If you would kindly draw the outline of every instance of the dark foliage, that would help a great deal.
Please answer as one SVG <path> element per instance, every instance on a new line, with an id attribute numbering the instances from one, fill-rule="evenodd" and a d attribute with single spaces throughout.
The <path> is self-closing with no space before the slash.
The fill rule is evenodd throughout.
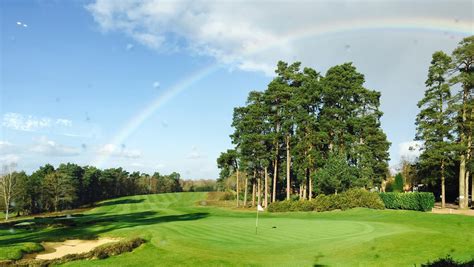
<path id="1" fill-rule="evenodd" d="M 392 209 L 414 210 L 419 211 L 430 211 L 434 207 L 435 199 L 433 193 L 429 192 L 415 192 L 403 193 L 391 192 L 389 193 L 380 193 L 380 197 L 385 205 L 385 208 Z"/>
<path id="2" fill-rule="evenodd" d="M 271 203 L 267 209 L 271 212 L 301 211 L 329 211 L 338 209 L 345 210 L 358 207 L 362 207 L 376 209 L 383 209 L 384 205 L 377 193 L 369 192 L 363 189 L 352 189 L 336 195 L 325 195 L 323 194 L 319 195 L 314 199 L 310 201 L 305 200 L 295 201 L 288 200 Z"/>
<path id="3" fill-rule="evenodd" d="M 474 267 L 474 259 L 473 259 L 466 261 L 457 261 L 453 259 L 450 255 L 448 255 L 444 258 L 438 259 L 433 262 L 429 262 L 425 264 L 421 264 L 421 266 L 426 267 Z"/>
<path id="4" fill-rule="evenodd" d="M 40 168 L 31 175 L 26 175 L 24 172 L 14 173 L 17 180 L 16 194 L 12 202 L 16 205 L 9 209 L 20 214 L 37 214 L 43 212 L 54 211 L 58 211 L 77 208 L 85 206 L 90 206 L 99 201 L 107 199 L 125 196 L 144 194 L 179 192 L 183 191 L 179 173 L 174 172 L 168 175 L 161 175 L 157 172 L 151 176 L 147 174 L 136 172 L 130 173 L 121 168 L 113 168 L 102 170 L 90 166 L 82 167 L 75 164 L 68 163 L 59 165 L 57 169 L 48 164 Z M 113 205 L 121 203 L 108 203 L 102 205 Z"/>

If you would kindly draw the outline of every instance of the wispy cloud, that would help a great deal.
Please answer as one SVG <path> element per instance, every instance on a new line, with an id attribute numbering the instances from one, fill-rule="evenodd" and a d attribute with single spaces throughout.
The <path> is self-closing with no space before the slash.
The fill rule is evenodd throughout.
<path id="1" fill-rule="evenodd" d="M 0 165 L 4 166 L 5 165 L 17 164 L 19 162 L 20 158 L 18 155 L 14 154 L 6 154 L 8 155 L 4 155 L 0 156 Z"/>
<path id="2" fill-rule="evenodd" d="M 429 5 L 424 0 L 406 1 L 336 1 L 330 3 L 326 1 L 302 1 L 295 3 L 288 1 L 247 1 L 163 1 L 157 0 L 121 1 L 97 0 L 86 7 L 91 13 L 103 31 L 122 31 L 143 45 L 159 50 L 186 49 L 196 54 L 210 56 L 223 63 L 234 65 L 241 69 L 262 71 L 272 75 L 275 62 L 280 59 L 288 61 L 301 58 L 319 60 L 323 59 L 314 53 L 330 53 L 326 56 L 334 57 L 335 53 L 344 55 L 355 50 L 352 43 L 360 39 L 359 35 L 350 39 L 340 38 L 329 45 L 322 45 L 321 36 L 315 35 L 304 36 L 305 46 L 293 38 L 292 35 L 308 31 L 323 32 L 340 25 L 355 29 L 360 21 L 379 21 L 378 29 L 384 26 L 379 23 L 389 19 L 399 19 L 399 24 L 411 24 L 425 18 L 431 18 L 435 21 L 448 18 L 452 24 L 467 26 L 472 22 L 472 5 L 467 1 L 436 2 Z M 381 37 L 377 32 L 364 37 L 367 49 L 385 49 L 371 45 Z M 412 41 L 403 40 L 395 45 L 413 49 Z M 455 14 L 451 11 L 453 6 L 458 7 Z M 281 20 L 281 14 L 285 14 L 286 20 Z M 336 47 L 340 47 L 340 51 L 335 51 Z M 313 49 L 307 48 L 310 43 Z M 392 57 L 396 55 L 384 55 Z"/>
<path id="3" fill-rule="evenodd" d="M 122 145 L 123 146 L 119 146 L 112 144 L 105 144 L 97 150 L 98 153 L 103 155 L 107 155 L 115 157 L 128 158 L 140 158 L 142 153 L 138 150 L 134 149 L 129 149 Z"/>
<path id="4" fill-rule="evenodd" d="M 416 160 L 420 155 L 423 144 L 421 141 L 405 141 L 407 142 L 403 142 L 398 145 L 399 150 L 399 154 L 401 158 L 412 162 Z"/>
<path id="5" fill-rule="evenodd" d="M 80 149 L 78 148 L 73 147 L 60 144 L 59 144 L 54 141 L 49 140 L 47 137 L 42 137 L 38 139 L 37 138 L 36 144 L 33 145 L 30 149 L 31 152 L 39 153 L 39 154 L 47 156 L 59 157 L 66 156 L 75 156 L 80 154 Z"/>
<path id="6" fill-rule="evenodd" d="M 11 153 L 16 152 L 16 146 L 13 144 L 9 142 L 5 141 L 0 141 L 0 155 L 8 154 Z"/>
<path id="7" fill-rule="evenodd" d="M 192 152 L 189 152 L 186 158 L 193 160 L 201 159 L 205 157 L 205 155 L 200 152 L 197 147 L 198 146 L 192 146 L 191 151 Z"/>
<path id="8" fill-rule="evenodd" d="M 133 44 L 129 43 L 128 43 L 125 48 L 128 52 L 129 51 L 133 50 L 134 46 Z"/>
<path id="9" fill-rule="evenodd" d="M 3 115 L 2 122 L 2 127 L 20 131 L 27 131 L 31 132 L 38 131 L 55 127 L 72 127 L 72 121 L 67 119 L 63 119 L 61 118 L 55 119 L 47 117 L 39 117 L 31 115 L 25 115 L 17 113 L 7 113 Z"/>

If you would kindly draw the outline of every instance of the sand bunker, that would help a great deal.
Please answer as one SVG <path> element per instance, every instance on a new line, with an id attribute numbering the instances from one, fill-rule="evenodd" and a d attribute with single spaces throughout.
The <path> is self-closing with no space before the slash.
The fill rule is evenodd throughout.
<path id="1" fill-rule="evenodd" d="M 47 260 L 59 258 L 69 254 L 78 254 L 88 252 L 97 247 L 104 244 L 113 242 L 117 242 L 118 240 L 110 238 L 103 238 L 96 240 L 67 240 L 63 242 L 43 242 L 42 245 L 45 249 L 42 253 L 36 254 L 34 258 L 39 259 Z"/>

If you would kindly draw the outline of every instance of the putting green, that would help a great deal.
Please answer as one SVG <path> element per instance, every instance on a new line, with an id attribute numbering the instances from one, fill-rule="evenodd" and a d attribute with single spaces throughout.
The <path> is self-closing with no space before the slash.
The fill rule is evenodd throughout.
<path id="1" fill-rule="evenodd" d="M 312 266 L 318 264 L 344 266 L 379 266 L 383 265 L 411 266 L 451 254 L 456 259 L 465 260 L 474 257 L 474 218 L 466 216 L 433 214 L 409 211 L 355 209 L 343 212 L 339 211 L 319 213 L 286 213 L 280 214 L 260 213 L 258 234 L 255 233 L 255 212 L 234 211 L 221 208 L 195 205 L 207 196 L 203 193 L 176 193 L 170 194 L 135 196 L 111 200 L 75 219 L 77 226 L 71 229 L 54 229 L 48 228 L 33 232 L 22 230 L 0 236 L 0 252 L 7 243 L 13 244 L 30 241 L 37 242 L 42 240 L 61 237 L 76 238 L 83 236 L 129 237 L 140 236 L 149 241 L 132 252 L 102 260 L 79 261 L 65 264 L 71 266 L 132 266 L 195 265 Z"/>

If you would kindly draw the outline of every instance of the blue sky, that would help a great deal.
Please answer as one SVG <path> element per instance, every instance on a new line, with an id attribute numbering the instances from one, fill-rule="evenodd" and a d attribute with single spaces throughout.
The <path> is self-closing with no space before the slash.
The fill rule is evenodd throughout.
<path id="1" fill-rule="evenodd" d="M 423 94 L 425 77 L 431 54 L 437 50 L 451 51 L 461 39 L 473 32 L 472 1 L 456 1 L 306 2 L 264 1 L 258 4 L 248 1 L 221 2 L 149 1 L 8 1 L 1 1 L 0 162 L 17 162 L 19 168 L 29 172 L 46 163 L 74 162 L 83 165 L 100 163 L 102 168 L 117 166 L 150 173 L 178 171 L 186 178 L 216 178 L 218 173 L 215 160 L 219 153 L 230 147 L 231 122 L 233 108 L 244 103 L 249 90 L 263 90 L 272 78 L 272 70 L 277 60 L 298 61 L 323 73 L 331 66 L 351 61 L 365 74 L 367 87 L 382 91 L 383 127 L 391 142 L 391 165 L 395 166 L 402 155 L 413 157 L 407 149 L 412 143 L 415 131 L 414 120 L 417 112 L 416 103 Z M 151 103 L 169 94 L 170 90 L 210 66 L 215 66 L 212 72 L 181 88 L 164 101 L 136 128 L 128 130 L 127 126 Z M 123 138 L 116 139 L 120 132 L 128 132 Z"/>

